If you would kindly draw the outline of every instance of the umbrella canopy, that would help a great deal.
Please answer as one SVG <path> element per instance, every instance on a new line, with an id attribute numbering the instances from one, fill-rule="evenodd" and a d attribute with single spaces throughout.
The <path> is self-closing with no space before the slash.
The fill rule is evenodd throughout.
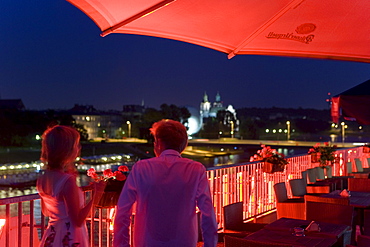
<path id="1" fill-rule="evenodd" d="M 366 125 L 370 125 L 370 79 L 364 82 L 333 97 L 332 100 L 332 104 L 331 113 L 333 122 L 337 123 L 341 114 L 345 119 L 349 120 L 356 121 L 360 124 Z"/>
<path id="2" fill-rule="evenodd" d="M 91 0 L 67 0 L 88 15 L 99 27 L 102 31 L 102 37 L 111 33 L 121 33 L 153 36 L 177 40 L 195 44 L 227 53 L 229 58 L 239 54 L 250 54 L 306 57 L 370 62 L 370 0 L 364 0 L 231 0 L 225 1 L 215 0 Z"/>

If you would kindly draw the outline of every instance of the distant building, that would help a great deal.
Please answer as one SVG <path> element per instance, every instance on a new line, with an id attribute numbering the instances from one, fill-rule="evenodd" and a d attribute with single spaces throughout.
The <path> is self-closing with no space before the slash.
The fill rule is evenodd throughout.
<path id="1" fill-rule="evenodd" d="M 202 102 L 200 104 L 200 115 L 201 121 L 198 122 L 200 123 L 204 123 L 206 119 L 211 118 L 216 118 L 219 111 L 224 111 L 224 116 L 223 123 L 225 126 L 229 126 L 232 130 L 232 135 L 233 137 L 235 132 L 238 132 L 239 128 L 239 121 L 236 115 L 236 112 L 232 105 L 228 105 L 228 107 L 224 107 L 219 92 L 217 92 L 215 99 L 213 103 L 208 100 L 208 96 L 205 92 Z"/>
<path id="2" fill-rule="evenodd" d="M 122 116 L 127 120 L 132 121 L 136 119 L 140 119 L 143 114 L 144 114 L 145 110 L 145 109 L 144 105 L 124 105 L 123 107 Z"/>
<path id="3" fill-rule="evenodd" d="M 91 105 L 80 105 L 76 104 L 73 108 L 68 111 L 76 121 L 76 123 L 84 126 L 87 131 L 89 139 L 93 139 L 98 137 L 107 138 L 120 138 L 121 129 L 123 121 L 122 117 L 121 112 L 117 111 L 101 111 L 97 110 Z"/>
<path id="4" fill-rule="evenodd" d="M 25 110 L 25 107 L 21 99 L 3 99 L 1 100 L 0 101 L 0 109 L 3 110 L 16 110 L 21 111 Z"/>
<path id="5" fill-rule="evenodd" d="M 210 113 L 211 106 L 211 102 L 208 101 L 208 96 L 205 91 L 203 98 L 203 100 L 200 105 L 200 112 L 201 118 L 208 118 Z"/>

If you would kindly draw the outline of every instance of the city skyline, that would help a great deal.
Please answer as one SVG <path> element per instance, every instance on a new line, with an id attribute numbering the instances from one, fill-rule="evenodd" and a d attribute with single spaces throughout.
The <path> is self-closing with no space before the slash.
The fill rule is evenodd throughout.
<path id="1" fill-rule="evenodd" d="M 209 99 L 212 103 L 218 91 L 225 105 L 232 104 L 234 108 L 251 107 L 269 108 L 271 107 L 328 109 L 328 93 L 335 95 L 369 79 L 370 75 L 370 65 L 365 63 L 280 57 L 240 55 L 228 60 L 225 54 L 199 46 L 171 40 L 133 35 L 111 34 L 104 38 L 100 37 L 100 30 L 86 15 L 66 1 L 54 1 L 22 2 L 3 0 L 0 5 L 6 11 L 0 17 L 3 37 L 0 41 L 0 73 L 2 77 L 0 87 L 0 99 L 22 99 L 27 109 L 65 109 L 72 108 L 74 104 L 90 105 L 103 110 L 113 109 L 120 110 L 123 105 L 140 104 L 144 101 L 145 106 L 157 108 L 164 103 L 180 106 L 192 106 L 198 108 L 205 91 L 209 95 Z"/>

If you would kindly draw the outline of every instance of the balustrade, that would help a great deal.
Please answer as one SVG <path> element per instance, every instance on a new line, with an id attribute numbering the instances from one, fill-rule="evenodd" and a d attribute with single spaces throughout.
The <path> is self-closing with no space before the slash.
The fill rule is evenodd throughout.
<path id="1" fill-rule="evenodd" d="M 311 155 L 302 155 L 288 158 L 289 163 L 284 172 L 278 172 L 271 174 L 262 172 L 263 162 L 257 162 L 247 163 L 211 168 L 207 172 L 217 220 L 221 228 L 223 226 L 222 207 L 235 202 L 244 201 L 244 220 L 252 220 L 264 214 L 271 212 L 275 209 L 275 197 L 273 187 L 274 183 L 285 182 L 289 186 L 288 180 L 297 178 L 301 178 L 301 172 L 318 165 L 311 162 Z M 0 245 L 5 247 L 14 246 L 25 247 L 30 246 L 38 246 L 39 239 L 42 235 L 47 224 L 47 219 L 41 212 L 40 198 L 37 193 L 32 195 L 20 196 L 10 198 L 0 199 Z M 87 223 L 90 235 L 91 246 L 111 246 L 113 209 L 100 208 L 91 210 L 93 217 L 88 218 Z M 346 167 L 346 163 L 356 158 L 365 159 L 362 147 L 356 148 L 336 150 L 336 155 L 339 161 L 334 165 L 332 170 L 334 176 L 343 176 L 347 174 Z M 87 199 L 90 196 L 91 188 L 88 186 L 83 187 Z"/>

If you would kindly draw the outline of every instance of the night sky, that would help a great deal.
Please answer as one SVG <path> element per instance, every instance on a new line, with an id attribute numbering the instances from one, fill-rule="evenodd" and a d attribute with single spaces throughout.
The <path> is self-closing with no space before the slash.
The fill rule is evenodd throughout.
<path id="1" fill-rule="evenodd" d="M 144 100 L 145 106 L 157 108 L 163 103 L 199 107 L 205 91 L 213 102 L 218 91 L 225 106 L 232 104 L 234 108 L 251 107 L 317 108 L 324 109 L 328 107 L 326 100 L 329 91 L 334 95 L 370 79 L 370 64 L 352 62 L 261 56 L 240 55 L 229 60 L 226 54 L 206 48 L 177 41 L 142 36 L 115 34 L 100 38 L 100 30 L 88 16 L 64 0 L 48 0 L 28 1 L 0 0 L 0 30 L 1 34 L 0 43 L 0 93 L 1 99 L 22 99 L 27 109 L 70 109 L 75 104 L 93 105 L 98 109 L 106 110 L 110 109 L 121 110 L 124 104 L 141 104 Z"/>

